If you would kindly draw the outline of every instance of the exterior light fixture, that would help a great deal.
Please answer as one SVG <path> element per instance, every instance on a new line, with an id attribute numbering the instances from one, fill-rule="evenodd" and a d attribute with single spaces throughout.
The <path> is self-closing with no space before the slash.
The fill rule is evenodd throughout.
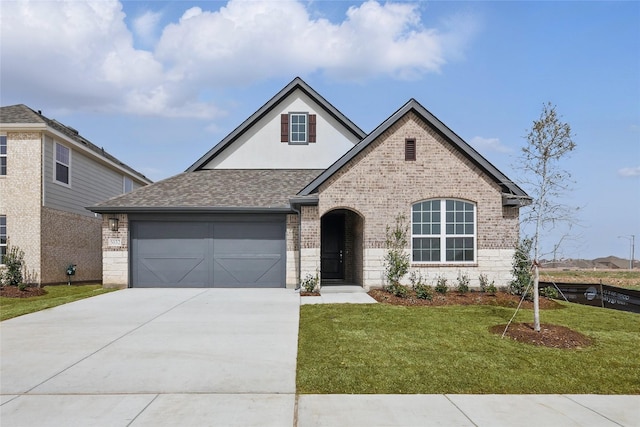
<path id="1" fill-rule="evenodd" d="M 119 221 L 117 217 L 111 217 L 113 218 L 109 218 L 109 227 L 110 231 L 114 231 L 114 232 L 118 231 L 119 223 Z"/>

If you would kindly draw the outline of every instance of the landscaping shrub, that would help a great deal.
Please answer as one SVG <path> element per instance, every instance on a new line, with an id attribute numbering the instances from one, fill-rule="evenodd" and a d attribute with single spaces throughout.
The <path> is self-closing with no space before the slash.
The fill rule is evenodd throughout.
<path id="1" fill-rule="evenodd" d="M 497 292 L 497 287 L 495 286 L 495 282 L 493 279 L 490 283 L 486 274 L 480 274 L 479 279 L 481 292 L 487 293 L 491 295 L 495 295 Z"/>
<path id="2" fill-rule="evenodd" d="M 556 299 L 560 296 L 557 290 L 554 286 L 547 286 L 545 287 L 540 289 L 539 293 L 540 295 L 549 298 Z"/>
<path id="3" fill-rule="evenodd" d="M 404 298 L 406 298 L 408 294 L 408 288 L 405 286 L 399 283 L 396 283 L 388 285 L 386 290 L 391 293 L 397 297 Z"/>
<path id="4" fill-rule="evenodd" d="M 301 283 L 301 287 L 307 292 L 314 292 L 317 288 L 319 282 L 319 278 L 317 272 L 316 275 L 307 274 Z"/>
<path id="5" fill-rule="evenodd" d="M 469 278 L 467 274 L 458 272 L 457 283 L 457 288 L 456 288 L 458 293 L 468 293 L 470 289 L 469 288 L 470 279 Z"/>
<path id="6" fill-rule="evenodd" d="M 437 278 L 437 283 L 435 287 L 435 291 L 441 294 L 446 294 L 448 291 L 447 280 L 445 277 L 441 276 Z"/>
<path id="7" fill-rule="evenodd" d="M 421 274 L 419 273 L 412 272 L 410 276 L 410 280 L 412 284 L 412 287 L 416 294 L 417 298 L 431 301 L 433 298 L 433 288 L 425 283 L 423 278 Z"/>
<path id="8" fill-rule="evenodd" d="M 386 290 L 399 297 L 406 297 L 408 290 L 406 287 L 400 284 L 400 280 L 407 274 L 410 264 L 409 255 L 405 250 L 408 244 L 407 236 L 408 234 L 408 227 L 405 215 L 397 215 L 394 227 L 386 226 L 386 239 L 385 243 L 387 251 L 384 258 L 384 263 L 386 282 L 385 290 Z"/>
<path id="9" fill-rule="evenodd" d="M 530 254 L 532 246 L 532 239 L 525 239 L 517 245 L 513 258 L 512 269 L 514 279 L 509 284 L 509 292 L 518 295 L 522 295 L 526 292 L 527 294 L 527 299 L 532 299 L 532 292 L 527 292 L 527 290 L 532 282 L 531 266 L 532 264 Z"/>
<path id="10" fill-rule="evenodd" d="M 18 286 L 23 283 L 23 276 L 22 272 L 24 263 L 24 252 L 16 246 L 8 246 L 6 255 L 4 257 L 5 268 L 0 274 L 0 284 L 4 286 Z"/>

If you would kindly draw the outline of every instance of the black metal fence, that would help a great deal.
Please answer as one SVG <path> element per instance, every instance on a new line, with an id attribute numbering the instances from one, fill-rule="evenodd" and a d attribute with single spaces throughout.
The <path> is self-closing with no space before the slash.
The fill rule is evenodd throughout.
<path id="1" fill-rule="evenodd" d="M 566 299 L 570 302 L 631 312 L 640 313 L 640 291 L 610 286 L 603 284 L 583 284 L 569 283 L 547 282 L 539 281 L 539 289 L 547 287 L 557 287 L 560 291 L 559 299 Z"/>

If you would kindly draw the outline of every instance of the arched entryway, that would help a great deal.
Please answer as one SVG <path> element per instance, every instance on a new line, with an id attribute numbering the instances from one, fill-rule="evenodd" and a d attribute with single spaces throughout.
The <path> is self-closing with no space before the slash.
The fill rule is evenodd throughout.
<path id="1" fill-rule="evenodd" d="M 335 209 L 324 214 L 321 219 L 321 281 L 323 286 L 350 284 L 363 285 L 363 236 L 364 222 L 362 217 L 356 212 L 346 209 Z"/>

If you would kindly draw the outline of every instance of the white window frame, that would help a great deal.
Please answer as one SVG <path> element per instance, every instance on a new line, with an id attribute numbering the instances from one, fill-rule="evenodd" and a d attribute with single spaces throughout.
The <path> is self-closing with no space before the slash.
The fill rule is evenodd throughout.
<path id="1" fill-rule="evenodd" d="M 411 205 L 411 262 L 414 264 L 434 265 L 453 264 L 476 264 L 478 255 L 477 250 L 477 204 L 468 200 L 452 198 L 434 198 L 416 202 Z M 414 206 L 427 201 L 440 201 L 440 228 L 439 233 L 429 234 L 414 233 Z M 469 203 L 473 208 L 472 214 L 473 220 L 473 234 L 461 233 L 462 234 L 451 233 L 447 233 L 447 201 Z M 439 239 L 440 259 L 430 261 L 414 260 L 414 239 L 418 238 L 435 238 Z M 447 260 L 447 240 L 452 238 L 472 238 L 473 244 L 473 259 L 457 261 L 455 260 Z"/>
<path id="2" fill-rule="evenodd" d="M 4 265 L 4 254 L 6 254 L 8 245 L 7 246 L 8 239 L 7 232 L 6 215 L 0 215 L 0 219 L 3 221 L 0 221 L 0 265 Z M 4 236 L 4 242 L 3 238 Z"/>
<path id="3" fill-rule="evenodd" d="M 0 147 L 4 147 L 4 154 L 2 149 L 0 149 L 0 176 L 6 176 L 7 174 L 8 169 L 7 160 L 7 151 L 8 149 L 7 138 L 6 134 L 0 134 L 0 140 L 1 142 Z M 2 163 L 4 163 L 4 173 L 2 173 Z M 3 158 L 4 162 L 2 160 Z"/>
<path id="4" fill-rule="evenodd" d="M 308 145 L 309 136 L 309 114 L 305 112 L 289 112 L 289 144 L 294 145 Z M 304 117 L 304 133 L 298 130 L 294 131 L 293 117 Z M 298 136 L 303 133 L 304 135 L 304 140 L 294 140 L 294 135 Z"/>
<path id="5" fill-rule="evenodd" d="M 123 176 L 123 194 L 129 193 L 129 192 L 133 191 L 133 181 L 130 177 L 126 176 Z"/>
<path id="6" fill-rule="evenodd" d="M 71 187 L 71 170 L 72 154 L 72 150 L 68 147 L 64 145 L 54 141 L 53 154 L 53 178 L 54 182 L 60 185 Z M 67 174 L 68 182 L 58 180 L 57 173 L 57 165 L 59 164 L 67 168 L 68 172 Z M 64 163 L 62 160 L 58 160 L 58 146 L 63 148 L 68 151 L 68 163 Z"/>

